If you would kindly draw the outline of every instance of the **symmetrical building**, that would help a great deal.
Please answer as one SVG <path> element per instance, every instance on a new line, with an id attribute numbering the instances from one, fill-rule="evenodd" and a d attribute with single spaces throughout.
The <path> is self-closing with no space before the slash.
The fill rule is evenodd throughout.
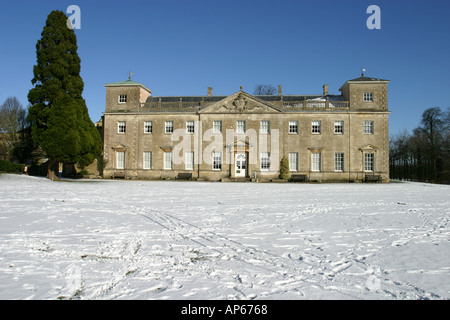
<path id="1" fill-rule="evenodd" d="M 275 95 L 252 95 L 242 90 L 228 96 L 214 96 L 211 87 L 204 96 L 152 96 L 152 91 L 144 85 L 131 80 L 106 84 L 106 106 L 103 119 L 104 155 L 106 165 L 103 172 L 105 178 L 124 177 L 134 179 L 166 179 L 189 178 L 196 180 L 220 181 L 237 180 L 269 181 L 279 179 L 281 158 L 288 158 L 290 175 L 312 181 L 363 181 L 369 179 L 389 181 L 389 122 L 387 80 L 367 77 L 363 74 L 358 78 L 346 81 L 339 90 L 341 95 L 329 95 L 327 85 L 323 85 L 323 93 L 319 95 L 283 95 L 281 85 Z"/>

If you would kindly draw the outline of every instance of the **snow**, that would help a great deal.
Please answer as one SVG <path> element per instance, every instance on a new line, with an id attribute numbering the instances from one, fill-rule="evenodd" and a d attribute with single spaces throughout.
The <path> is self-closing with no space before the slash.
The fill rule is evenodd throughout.
<path id="1" fill-rule="evenodd" d="M 450 209 L 449 186 L 416 183 L 356 184 L 226 183 L 166 181 L 121 181 L 91 180 L 52 182 L 47 179 L 22 175 L 0 175 L 0 299 L 154 299 L 207 300 L 256 299 L 260 300 L 303 299 L 450 299 L 450 293 Z"/>

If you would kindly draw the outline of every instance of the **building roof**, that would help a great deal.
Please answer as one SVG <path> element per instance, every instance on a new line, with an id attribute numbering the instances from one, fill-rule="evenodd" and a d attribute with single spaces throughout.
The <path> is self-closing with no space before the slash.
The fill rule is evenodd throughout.
<path id="1" fill-rule="evenodd" d="M 365 82 L 382 81 L 390 81 L 388 80 L 375 78 L 363 76 L 350 80 L 346 81 L 349 82 L 349 81 L 353 82 Z"/>
<path id="2" fill-rule="evenodd" d="M 369 83 L 377 83 L 375 82 L 381 83 L 385 83 L 390 82 L 390 80 L 380 79 L 379 78 L 367 77 L 366 77 L 363 72 L 360 77 L 350 80 L 346 81 L 341 87 L 339 90 L 342 91 L 342 89 L 350 83 L 364 83 L 362 82 Z"/>
<path id="3" fill-rule="evenodd" d="M 140 83 L 130 80 L 132 79 L 127 79 L 129 80 L 124 81 L 109 83 L 108 83 L 103 86 L 108 87 L 114 87 L 133 86 L 138 86 L 142 88 L 151 93 L 152 93 L 152 91 L 144 85 Z"/>

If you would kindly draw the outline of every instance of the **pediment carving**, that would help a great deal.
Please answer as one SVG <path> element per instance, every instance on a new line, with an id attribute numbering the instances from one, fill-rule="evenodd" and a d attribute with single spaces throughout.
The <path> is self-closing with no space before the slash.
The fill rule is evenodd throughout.
<path id="1" fill-rule="evenodd" d="M 276 112 L 280 112 L 277 107 L 267 102 L 259 100 L 244 92 L 240 90 L 240 92 L 230 96 L 206 108 L 200 112 L 234 113 L 259 113 Z"/>

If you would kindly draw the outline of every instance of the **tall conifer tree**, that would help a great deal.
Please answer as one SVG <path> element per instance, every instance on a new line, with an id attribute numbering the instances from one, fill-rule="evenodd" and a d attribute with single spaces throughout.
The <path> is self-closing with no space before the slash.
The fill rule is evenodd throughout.
<path id="1" fill-rule="evenodd" d="M 90 119 L 85 101 L 82 96 L 84 84 L 80 75 L 80 59 L 77 52 L 77 43 L 76 36 L 73 30 L 67 27 L 67 16 L 61 11 L 52 11 L 48 17 L 41 36 L 36 45 L 37 63 L 33 68 L 34 76 L 31 83 L 35 86 L 29 91 L 28 98 L 30 105 L 28 119 L 32 124 L 33 139 L 40 145 L 49 158 L 49 164 L 48 177 L 52 179 L 56 178 L 55 172 L 57 163 L 77 163 L 82 167 L 88 165 L 97 157 L 101 156 L 101 139 L 99 133 Z"/>

